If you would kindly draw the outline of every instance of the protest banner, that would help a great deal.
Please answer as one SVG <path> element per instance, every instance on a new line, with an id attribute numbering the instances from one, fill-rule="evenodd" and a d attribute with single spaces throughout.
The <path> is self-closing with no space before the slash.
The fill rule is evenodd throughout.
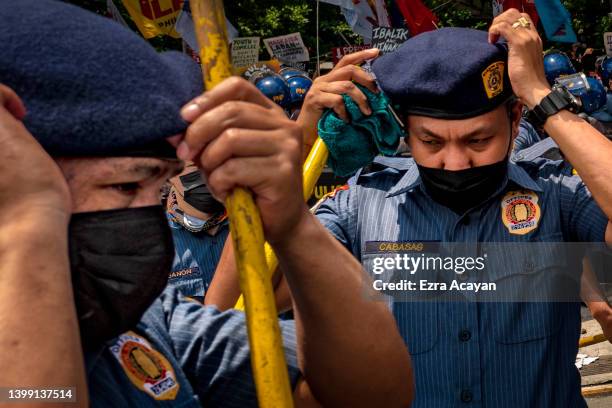
<path id="1" fill-rule="evenodd" d="M 603 36 L 604 36 L 604 45 L 606 52 L 607 56 L 612 57 L 612 32 L 605 32 Z"/>
<path id="2" fill-rule="evenodd" d="M 337 64 L 341 58 L 345 55 L 360 51 L 371 48 L 371 45 L 367 44 L 368 45 L 352 45 L 340 47 L 336 47 L 332 48 L 332 56 L 334 64 Z"/>
<path id="3" fill-rule="evenodd" d="M 259 52 L 260 37 L 238 37 L 233 40 L 231 44 L 231 56 L 233 67 L 247 67 L 257 63 L 258 62 Z"/>
<path id="4" fill-rule="evenodd" d="M 380 49 L 380 55 L 385 54 L 393 51 L 409 38 L 409 31 L 404 28 L 376 27 L 374 27 L 372 31 L 372 47 Z"/>
<path id="5" fill-rule="evenodd" d="M 263 40 L 267 50 L 271 57 L 275 58 L 282 62 L 301 62 L 309 60 L 309 54 L 307 49 L 304 44 L 300 32 L 281 36 L 268 38 Z"/>

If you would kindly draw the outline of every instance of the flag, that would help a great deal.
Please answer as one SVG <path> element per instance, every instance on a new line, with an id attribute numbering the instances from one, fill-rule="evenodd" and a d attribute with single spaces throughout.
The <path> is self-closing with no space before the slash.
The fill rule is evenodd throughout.
<path id="1" fill-rule="evenodd" d="M 180 38 L 180 34 L 176 32 L 174 28 L 178 15 L 181 10 L 183 0 L 122 0 L 125 7 L 134 22 L 143 36 L 147 39 L 160 35 L 168 35 L 175 38 Z"/>
<path id="2" fill-rule="evenodd" d="M 511 8 L 514 8 L 523 13 L 527 13 L 530 17 L 533 23 L 537 26 L 539 18 L 534 0 L 493 0 L 493 15 L 494 17 Z"/>
<path id="3" fill-rule="evenodd" d="M 560 0 L 535 0 L 537 11 L 539 15 L 547 38 L 552 41 L 572 43 L 577 42 L 577 38 L 572 26 L 571 16 L 565 7 L 561 4 Z"/>
<path id="4" fill-rule="evenodd" d="M 372 28 L 379 25 L 377 17 L 367 0 L 322 0 L 320 1 L 341 7 L 341 10 L 348 24 L 350 25 L 354 32 L 364 37 L 364 41 L 367 43 L 371 42 Z"/>
<path id="5" fill-rule="evenodd" d="M 410 37 L 420 33 L 436 29 L 438 20 L 434 13 L 430 10 L 419 0 L 396 0 L 397 5 L 403 16 L 410 31 Z"/>
<path id="6" fill-rule="evenodd" d="M 371 8 L 375 11 L 378 23 L 379 26 L 386 27 L 392 27 L 391 21 L 386 7 L 385 0 L 370 0 Z"/>
<path id="7" fill-rule="evenodd" d="M 198 50 L 199 48 L 195 32 L 195 28 L 188 0 L 185 0 L 182 10 L 178 16 L 175 26 L 175 29 L 192 50 Z M 238 36 L 238 31 L 226 18 L 226 23 L 228 38 L 230 42 Z"/>

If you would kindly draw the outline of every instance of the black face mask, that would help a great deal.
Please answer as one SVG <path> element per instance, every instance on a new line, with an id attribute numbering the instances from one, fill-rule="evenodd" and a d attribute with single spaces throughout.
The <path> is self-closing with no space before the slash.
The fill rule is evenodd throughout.
<path id="1" fill-rule="evenodd" d="M 131 328 L 138 322 L 145 311 L 162 291 L 166 285 L 174 254 L 172 236 L 162 206 L 157 206 L 73 214 L 69 230 L 70 259 L 73 288 L 83 347 L 87 350 L 94 350 L 104 343 Z"/>
<path id="2" fill-rule="evenodd" d="M 203 180 L 199 171 L 194 171 L 196 172 L 189 173 L 180 177 L 180 180 L 184 188 L 184 199 L 189 205 L 202 212 L 208 214 L 216 214 L 224 211 L 224 207 L 223 204 L 216 200 L 212 195 Z"/>
<path id="3" fill-rule="evenodd" d="M 427 193 L 436 201 L 457 213 L 462 214 L 491 197 L 501 186 L 507 175 L 507 159 L 488 165 L 469 168 L 464 170 L 454 171 L 418 166 L 420 176 Z"/>

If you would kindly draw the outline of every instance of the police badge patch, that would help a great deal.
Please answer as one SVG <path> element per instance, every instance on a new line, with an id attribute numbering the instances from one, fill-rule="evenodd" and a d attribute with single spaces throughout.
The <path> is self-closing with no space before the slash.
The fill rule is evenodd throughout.
<path id="1" fill-rule="evenodd" d="M 482 73 L 482 77 L 485 90 L 489 99 L 491 99 L 503 92 L 503 77 L 504 73 L 505 63 L 501 61 L 497 61 L 489 65 Z"/>
<path id="2" fill-rule="evenodd" d="M 130 380 L 136 387 L 145 392 L 156 400 L 175 400 L 179 387 L 173 367 L 165 357 L 160 353 L 152 348 L 150 344 L 147 340 L 131 331 L 128 331 L 120 336 L 114 345 L 110 346 L 110 350 L 122 367 Z"/>
<path id="3" fill-rule="evenodd" d="M 501 202 L 501 214 L 503 223 L 511 234 L 523 235 L 537 228 L 541 216 L 541 212 L 538 203 L 538 197 L 534 192 L 526 190 L 508 192 L 503 198 Z"/>

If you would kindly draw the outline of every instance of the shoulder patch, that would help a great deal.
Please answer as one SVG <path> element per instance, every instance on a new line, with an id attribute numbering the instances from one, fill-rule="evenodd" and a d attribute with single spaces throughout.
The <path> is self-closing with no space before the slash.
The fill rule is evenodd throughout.
<path id="1" fill-rule="evenodd" d="M 506 193 L 501 202 L 501 216 L 503 222 L 510 234 L 523 235 L 537 228 L 541 215 L 541 211 L 538 202 L 538 197 L 535 192 L 527 190 L 519 190 Z"/>
<path id="2" fill-rule="evenodd" d="M 156 400 L 174 400 L 179 390 L 180 386 L 176 379 L 176 375 L 172 366 L 168 360 L 160 353 L 154 349 L 146 339 L 129 330 L 120 336 L 115 343 L 109 347 L 112 353 L 124 370 L 127 376 L 136 387 Z"/>
<path id="3" fill-rule="evenodd" d="M 346 184 L 344 185 L 338 186 L 333 190 L 323 195 L 317 202 L 310 210 L 313 214 L 321 205 L 321 204 L 329 198 L 334 198 L 338 191 L 344 190 L 348 190 L 350 185 Z"/>

